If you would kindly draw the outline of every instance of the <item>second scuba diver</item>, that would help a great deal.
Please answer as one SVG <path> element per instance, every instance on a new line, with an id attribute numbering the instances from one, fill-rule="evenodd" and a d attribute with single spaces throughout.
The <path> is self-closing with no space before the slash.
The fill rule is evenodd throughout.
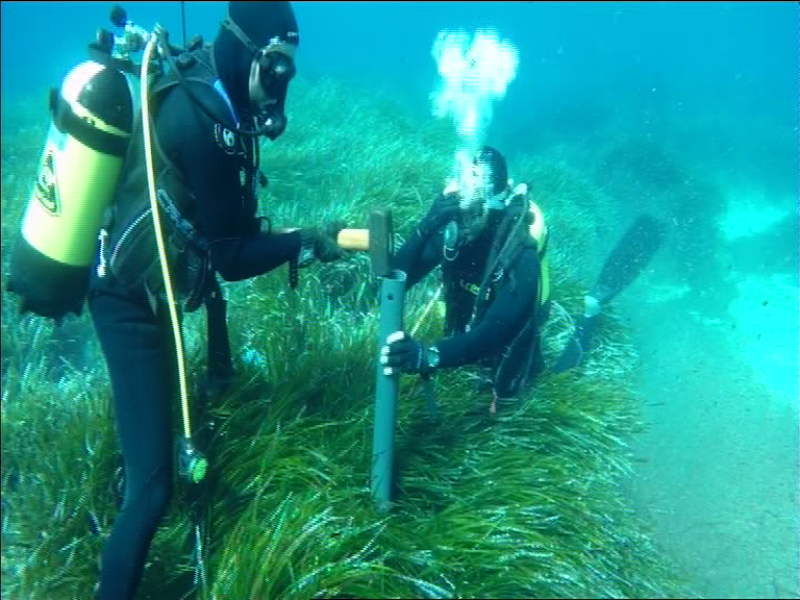
<path id="1" fill-rule="evenodd" d="M 401 331 L 390 335 L 380 355 L 387 374 L 397 372 L 428 374 L 436 370 L 477 363 L 489 369 L 494 398 L 490 409 L 494 412 L 498 400 L 512 401 L 520 392 L 531 376 L 544 369 L 540 345 L 540 330 L 549 313 L 549 282 L 546 253 L 547 231 L 541 210 L 528 197 L 527 185 L 521 184 L 512 190 L 509 185 L 506 161 L 500 152 L 485 145 L 476 155 L 460 188 L 451 186 L 435 198 L 430 209 L 396 254 L 394 267 L 407 273 L 407 288 L 411 288 L 437 266 L 441 264 L 445 306 L 445 337 L 433 343 L 424 343 Z"/>

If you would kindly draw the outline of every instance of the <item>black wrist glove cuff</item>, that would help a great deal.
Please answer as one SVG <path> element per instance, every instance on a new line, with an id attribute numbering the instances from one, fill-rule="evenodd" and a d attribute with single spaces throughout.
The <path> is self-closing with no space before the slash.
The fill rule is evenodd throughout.
<path id="1" fill-rule="evenodd" d="M 434 345 L 430 345 L 422 343 L 419 346 L 419 353 L 417 367 L 417 372 L 424 375 L 430 374 L 438 368 L 439 362 L 439 349 Z"/>
<path id="2" fill-rule="evenodd" d="M 308 266 L 314 262 L 316 258 L 316 233 L 312 230 L 300 229 L 300 246 L 297 259 L 297 264 L 298 268 L 303 268 Z"/>

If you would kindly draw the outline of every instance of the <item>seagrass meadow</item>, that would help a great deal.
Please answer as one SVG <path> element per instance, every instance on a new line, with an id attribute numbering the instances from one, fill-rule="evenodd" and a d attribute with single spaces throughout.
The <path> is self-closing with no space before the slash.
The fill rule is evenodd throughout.
<path id="1" fill-rule="evenodd" d="M 366 255 L 353 253 L 340 262 L 304 269 L 298 290 L 289 289 L 284 268 L 245 282 L 225 284 L 237 379 L 226 393 L 210 398 L 193 392 L 193 418 L 210 460 L 210 474 L 200 488 L 176 481 L 171 509 L 152 546 L 138 599 L 165 600 L 184 598 L 196 575 L 194 523 L 199 515 L 211 534 L 203 564 L 207 579 L 195 596 L 204 600 L 287 600 L 311 598 L 587 598 L 692 597 L 693 593 L 651 539 L 648 524 L 635 515 L 624 490 L 632 468 L 631 439 L 642 429 L 641 402 L 630 383 L 639 360 L 620 319 L 610 310 L 597 335 L 597 347 L 579 372 L 541 376 L 525 396 L 493 417 L 488 412 L 489 396 L 477 371 L 467 367 L 437 374 L 438 419 L 427 416 L 423 389 L 416 377 L 402 377 L 398 409 L 395 502 L 388 515 L 375 512 L 369 492 L 377 328 L 376 286 Z M 90 598 L 96 579 L 99 553 L 121 502 L 123 475 L 114 431 L 107 374 L 87 313 L 57 327 L 39 317 L 17 315 L 16 297 L 2 293 L 2 597 L 8 600 L 66 600 Z M 373 207 L 391 208 L 399 243 L 445 180 L 456 141 L 448 123 L 418 115 L 398 101 L 328 79 L 295 82 L 286 135 L 262 148 L 262 166 L 270 183 L 261 193 L 261 211 L 275 227 L 312 225 L 339 218 L 363 228 Z M 530 183 L 550 222 L 553 307 L 545 333 L 546 356 L 555 357 L 571 332 L 571 319 L 582 307 L 581 268 L 596 251 L 598 226 L 613 216 L 601 192 L 564 163 L 544 155 L 510 155 L 510 173 Z M 35 174 L 47 123 L 44 102 L 2 103 L 2 286 L 7 287 L 9 255 Z M 192 382 L 202 382 L 205 367 L 203 314 L 186 314 L 185 331 Z M 434 275 L 407 294 L 405 323 L 415 325 L 438 282 Z M 442 328 L 442 311 L 433 310 L 420 326 L 418 337 L 435 340 Z M 334 123 L 326 116 L 343 109 L 353 116 Z"/>

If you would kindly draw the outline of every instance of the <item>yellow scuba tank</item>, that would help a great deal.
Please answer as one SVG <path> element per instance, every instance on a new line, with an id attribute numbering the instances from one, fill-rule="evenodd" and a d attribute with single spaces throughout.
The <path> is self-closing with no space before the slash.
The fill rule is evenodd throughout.
<path id="1" fill-rule="evenodd" d="M 20 234 L 12 254 L 8 290 L 21 296 L 20 312 L 31 311 L 39 315 L 59 320 L 70 312 L 81 314 L 89 279 L 89 270 L 95 255 L 97 238 L 104 212 L 112 199 L 132 129 L 133 109 L 129 85 L 123 73 L 92 60 L 78 64 L 68 73 L 59 90 L 52 90 L 50 98 L 52 121 L 42 155 L 40 167 L 23 219 Z"/>
<path id="2" fill-rule="evenodd" d="M 532 220 L 529 226 L 529 233 L 532 239 L 536 241 L 538 251 L 540 258 L 540 271 L 541 275 L 538 298 L 538 302 L 539 306 L 545 305 L 549 301 L 550 295 L 550 288 L 549 265 L 547 250 L 548 232 L 543 213 L 540 208 L 534 201 L 528 199 L 529 211 L 532 216 Z"/>

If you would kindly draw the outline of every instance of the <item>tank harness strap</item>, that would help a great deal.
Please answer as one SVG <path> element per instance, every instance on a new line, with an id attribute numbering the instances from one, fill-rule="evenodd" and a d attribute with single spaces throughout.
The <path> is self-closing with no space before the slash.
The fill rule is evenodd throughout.
<path id="1" fill-rule="evenodd" d="M 512 254 L 516 254 L 519 249 L 518 232 L 524 222 L 527 211 L 522 210 L 519 215 L 509 214 L 500 225 L 495 236 L 486 269 L 483 276 L 467 328 L 471 329 L 482 317 L 488 305 L 488 299 L 490 287 L 502 278 L 507 267 L 510 262 L 507 257 Z"/>

